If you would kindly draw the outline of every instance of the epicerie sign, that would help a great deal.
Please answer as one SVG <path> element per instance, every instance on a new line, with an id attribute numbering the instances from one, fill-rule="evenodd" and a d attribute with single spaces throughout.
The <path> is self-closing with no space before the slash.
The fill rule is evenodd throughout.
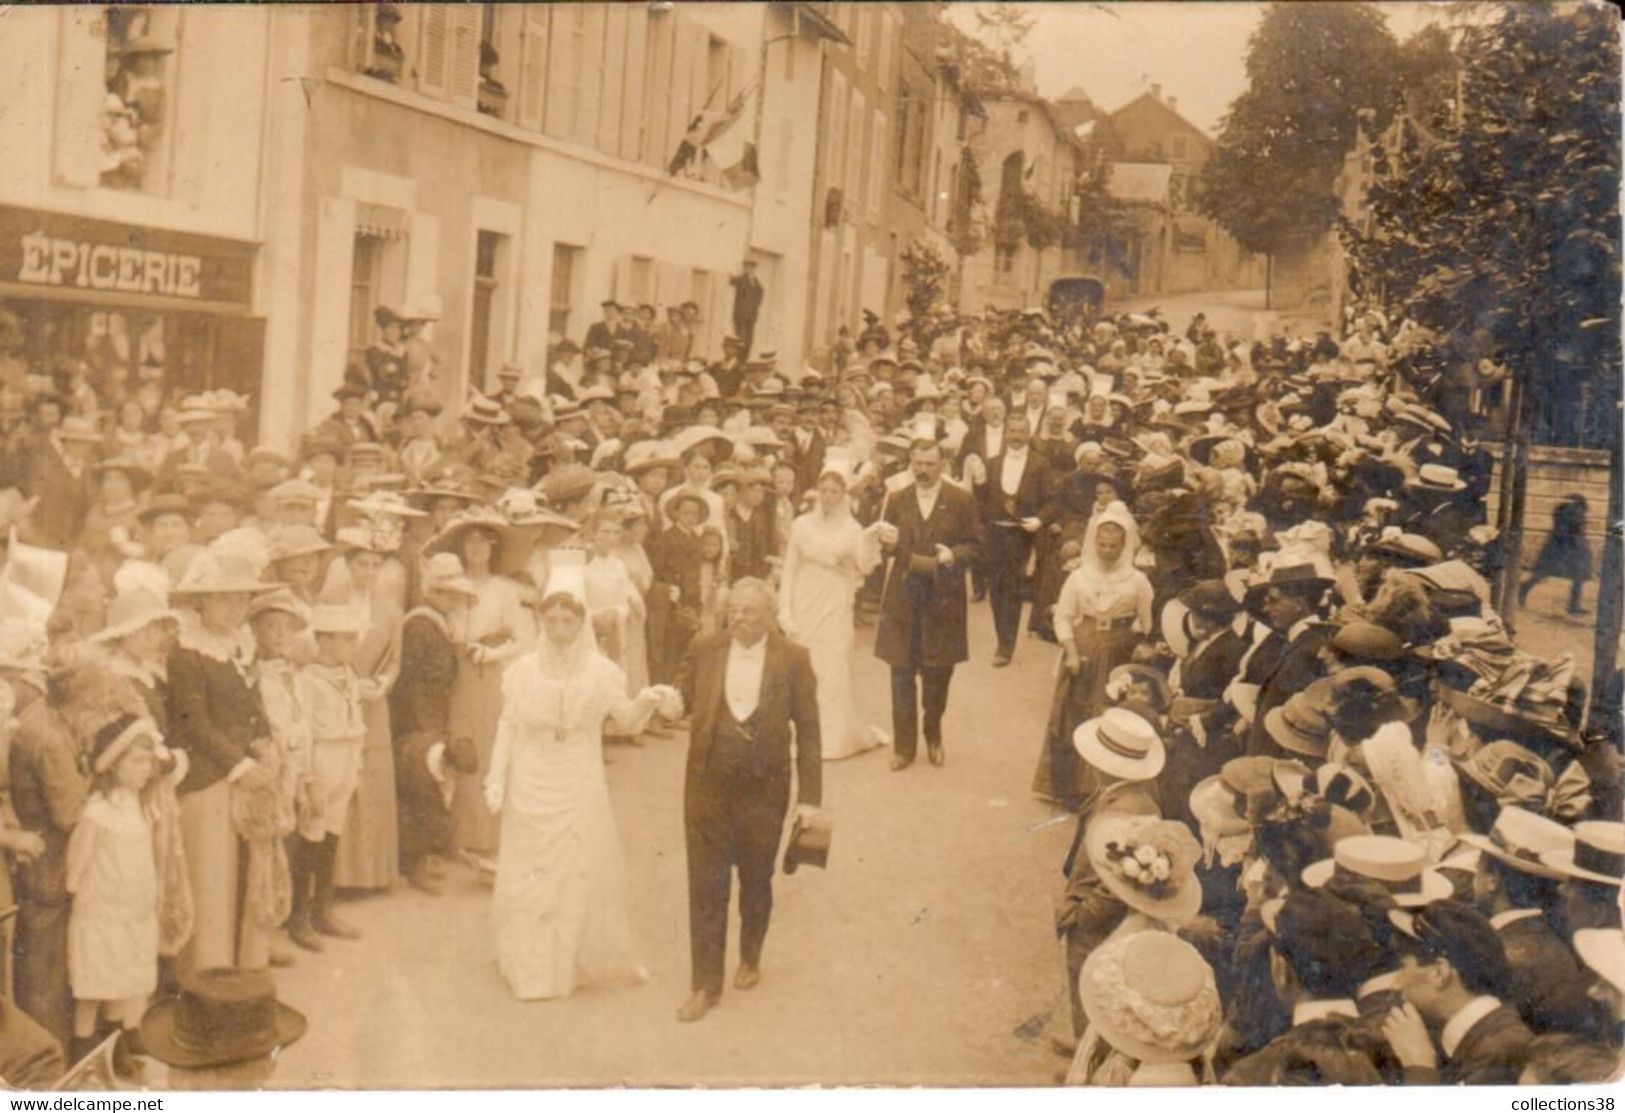
<path id="1" fill-rule="evenodd" d="M 203 259 L 199 256 L 53 237 L 38 230 L 22 238 L 23 261 L 17 276 L 20 282 L 191 298 L 202 298 Z"/>
<path id="2" fill-rule="evenodd" d="M 123 294 L 196 305 L 202 310 L 247 311 L 251 300 L 253 258 L 257 246 L 248 242 L 159 228 L 147 228 L 67 214 L 0 206 L 0 293 L 22 294 L 18 287 L 61 290 L 62 295 L 97 300 Z"/>

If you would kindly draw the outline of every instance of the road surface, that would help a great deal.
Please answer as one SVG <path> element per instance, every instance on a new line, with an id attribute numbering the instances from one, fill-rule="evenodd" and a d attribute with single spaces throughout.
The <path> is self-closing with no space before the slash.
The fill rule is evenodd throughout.
<path id="1" fill-rule="evenodd" d="M 470 873 L 459 872 L 439 899 L 408 889 L 345 901 L 342 914 L 367 934 L 362 942 L 338 942 L 278 973 L 279 993 L 311 1019 L 308 1035 L 281 1056 L 271 1086 L 419 1088 L 722 1084 L 1048 1085 L 1064 1064 L 1045 1047 L 1046 1018 L 1066 1026 L 1062 955 L 1050 923 L 1071 828 L 1027 792 L 1047 710 L 1055 648 L 1025 639 L 1013 667 L 994 671 L 987 605 L 972 608 L 973 661 L 956 672 L 945 730 L 947 763 L 892 773 L 884 749 L 825 766 L 825 798 L 836 827 L 829 868 L 778 878 L 761 985 L 746 994 L 728 990 L 720 1007 L 697 1024 L 678 1024 L 673 1015 L 689 991 L 686 885 L 680 808 L 685 737 L 610 748 L 608 777 L 627 855 L 635 923 L 653 979 L 639 988 L 585 992 L 563 1001 L 522 1003 L 512 998 L 494 966 L 486 916 L 489 894 Z M 856 699 L 872 723 L 889 724 L 886 670 L 868 651 L 873 629 L 860 630 Z"/>

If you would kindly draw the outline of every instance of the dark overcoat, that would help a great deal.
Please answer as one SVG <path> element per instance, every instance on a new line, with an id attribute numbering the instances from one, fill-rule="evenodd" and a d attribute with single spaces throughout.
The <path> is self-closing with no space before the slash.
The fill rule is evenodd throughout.
<path id="1" fill-rule="evenodd" d="M 875 651 L 877 657 L 893 667 L 947 667 L 968 660 L 966 575 L 981 560 L 984 542 L 981 518 L 972 494 L 943 481 L 930 519 L 923 519 L 913 485 L 890 496 L 883 518 L 898 529 L 898 542 L 890 551 L 891 561 L 886 574 Z M 914 567 L 911 557 L 933 557 L 939 544 L 953 551 L 953 565 L 925 572 Z"/>

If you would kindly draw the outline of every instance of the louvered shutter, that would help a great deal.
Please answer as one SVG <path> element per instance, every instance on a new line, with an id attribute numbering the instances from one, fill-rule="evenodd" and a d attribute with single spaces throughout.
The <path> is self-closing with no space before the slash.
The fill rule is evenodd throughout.
<path id="1" fill-rule="evenodd" d="M 650 66 L 648 48 L 649 11 L 645 8 L 632 7 L 628 9 L 621 112 L 621 122 L 618 154 L 624 159 L 639 161 L 644 157 L 644 147 L 646 82 Z"/>
<path id="2" fill-rule="evenodd" d="M 604 58 L 606 13 L 605 4 L 583 4 L 584 28 L 581 45 L 579 88 L 579 105 L 574 139 L 587 146 L 597 146 L 602 86 L 605 70 Z"/>
<path id="3" fill-rule="evenodd" d="M 524 21 L 522 30 L 519 120 L 522 127 L 539 130 L 543 125 L 551 13 L 546 5 L 530 4 L 522 7 Z"/>
<path id="4" fill-rule="evenodd" d="M 449 94 L 453 101 L 470 108 L 476 107 L 480 73 L 480 37 L 481 9 L 479 5 L 467 4 L 451 7 L 451 33 L 448 64 Z"/>
<path id="5" fill-rule="evenodd" d="M 449 88 L 449 68 L 451 45 L 451 23 L 453 8 L 442 4 L 428 4 L 420 8 L 420 36 L 417 69 L 418 89 L 425 94 L 441 97 L 446 96 Z"/>
<path id="6" fill-rule="evenodd" d="M 104 8 L 72 6 L 60 10 L 61 32 L 56 80 L 52 162 L 53 175 L 58 184 L 80 187 L 93 187 L 100 182 L 101 140 L 100 110 L 107 92 L 105 83 L 106 55 Z"/>

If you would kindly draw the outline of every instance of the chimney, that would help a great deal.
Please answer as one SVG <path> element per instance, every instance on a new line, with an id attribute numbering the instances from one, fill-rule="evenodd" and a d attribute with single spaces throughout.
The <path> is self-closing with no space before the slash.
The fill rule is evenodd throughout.
<path id="1" fill-rule="evenodd" d="M 1160 102 L 1162 99 L 1162 87 L 1160 83 L 1151 83 L 1150 88 L 1151 95 Z"/>
<path id="2" fill-rule="evenodd" d="M 1170 110 L 1177 111 L 1177 97 L 1170 96 L 1166 98 L 1165 103 Z"/>

